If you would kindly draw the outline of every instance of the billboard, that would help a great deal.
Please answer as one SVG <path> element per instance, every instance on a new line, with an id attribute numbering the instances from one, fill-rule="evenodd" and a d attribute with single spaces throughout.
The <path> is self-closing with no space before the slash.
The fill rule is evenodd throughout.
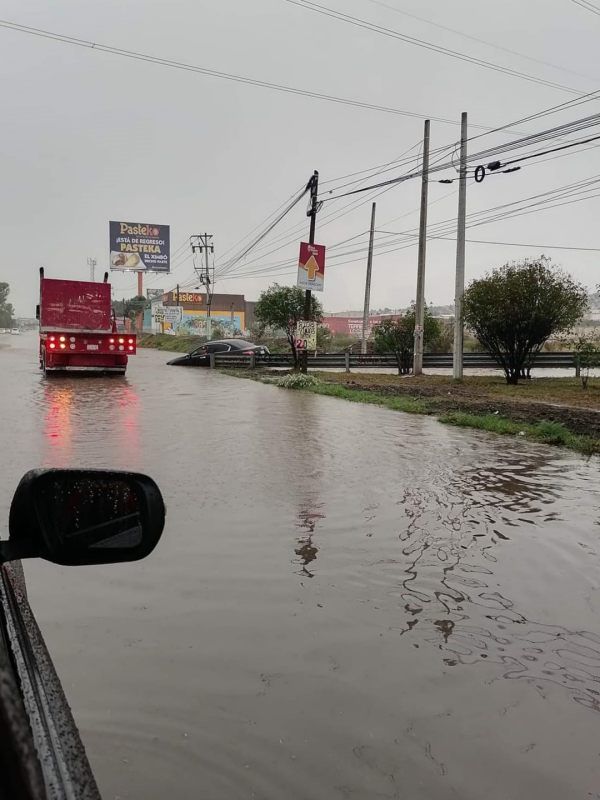
<path id="1" fill-rule="evenodd" d="M 353 336 L 360 338 L 362 335 L 362 326 L 363 322 L 362 317 L 354 316 L 325 316 L 322 321 L 324 326 L 328 327 L 333 334 L 339 334 Z M 374 327 L 387 319 L 398 319 L 399 315 L 386 315 L 369 315 L 366 334 L 369 338 Z"/>
<path id="2" fill-rule="evenodd" d="M 311 244 L 301 241 L 300 248 L 297 281 L 297 286 L 305 289 L 309 289 L 315 291 L 323 291 L 324 287 L 325 255 L 325 245 Z"/>
<path id="3" fill-rule="evenodd" d="M 111 270 L 128 270 L 150 272 L 163 272 L 168 273 L 170 269 L 170 227 L 166 225 L 109 221 L 110 265 Z"/>

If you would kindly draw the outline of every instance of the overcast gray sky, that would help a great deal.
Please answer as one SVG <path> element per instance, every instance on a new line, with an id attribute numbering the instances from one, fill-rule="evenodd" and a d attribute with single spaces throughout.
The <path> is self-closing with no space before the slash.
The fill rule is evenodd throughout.
<path id="1" fill-rule="evenodd" d="M 44 264 L 50 277 L 87 278 L 87 257 L 96 257 L 99 271 L 108 265 L 108 223 L 110 219 L 170 224 L 173 251 L 193 233 L 213 233 L 217 264 L 234 245 L 296 191 L 318 168 L 324 192 L 346 182 L 340 176 L 397 159 L 406 150 L 417 158 L 423 120 L 288 94 L 136 61 L 0 28 L 2 79 L 2 168 L 0 220 L 3 252 L 0 277 L 11 284 L 11 298 L 19 315 L 32 315 L 36 301 L 38 265 Z M 467 110 L 471 124 L 499 126 L 577 97 L 572 93 L 493 71 L 362 29 L 280 0 L 183 0 L 168 3 L 137 0 L 33 0 L 3 0 L 1 17 L 21 24 L 240 75 L 456 121 L 456 126 L 432 121 L 432 148 L 450 145 L 458 139 L 460 111 Z M 600 17 L 568 0 L 457 0 L 449 4 L 438 0 L 319 0 L 322 4 L 421 39 L 587 93 L 600 87 L 597 53 Z M 468 243 L 466 281 L 505 261 L 545 252 L 591 288 L 600 281 L 599 252 L 552 250 L 552 245 L 599 248 L 600 197 L 471 229 L 468 238 L 545 245 L 537 248 Z M 324 204 L 317 226 L 317 241 L 330 247 L 352 236 L 347 258 L 329 259 L 323 301 L 329 311 L 362 307 L 365 262 L 364 249 L 370 213 L 368 196 L 358 197 L 362 204 L 348 210 L 350 198 Z M 544 192 L 600 174 L 600 148 L 589 149 L 543 162 L 540 158 L 514 174 L 490 176 L 481 184 L 468 183 L 468 213 Z M 280 261 L 295 261 L 303 225 L 308 228 L 304 200 L 258 249 L 215 286 L 218 291 L 240 292 L 253 300 L 270 282 L 294 283 L 295 270 L 276 267 Z M 375 256 L 371 306 L 405 307 L 415 294 L 416 246 Z M 419 182 L 414 179 L 376 197 L 378 230 L 407 231 L 418 224 Z M 455 243 L 431 240 L 428 246 L 426 298 L 435 304 L 453 301 Z M 456 216 L 457 186 L 430 182 L 430 224 Z M 600 99 L 517 127 L 529 133 L 600 112 Z M 173 276 L 149 276 L 147 285 L 169 289 L 177 280 L 190 286 L 193 266 L 185 247 L 175 259 Z M 397 13 L 394 8 L 562 68 L 549 67 Z M 135 294 L 135 275 L 111 274 L 116 296 Z M 517 135 L 493 134 L 469 144 L 471 149 L 495 146 Z"/>

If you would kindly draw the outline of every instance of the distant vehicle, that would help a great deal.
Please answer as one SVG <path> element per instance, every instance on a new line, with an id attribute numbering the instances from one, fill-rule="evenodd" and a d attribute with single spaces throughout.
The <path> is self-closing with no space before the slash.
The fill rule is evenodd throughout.
<path id="1" fill-rule="evenodd" d="M 253 355 L 258 359 L 263 358 L 269 355 L 269 351 L 267 347 L 255 344 L 239 339 L 224 339 L 207 342 L 190 353 L 173 359 L 166 364 L 170 365 L 193 366 L 210 366 L 210 353 L 222 355 Z"/>
<path id="2" fill-rule="evenodd" d="M 85 281 L 61 280 L 44 278 L 43 267 L 40 271 L 40 298 L 36 313 L 39 323 L 40 340 L 39 345 L 40 366 L 45 373 L 70 371 L 125 374 L 128 356 L 136 354 L 136 338 L 134 334 L 118 332 L 111 304 L 111 289 L 106 272 L 102 283 Z"/>
<path id="3" fill-rule="evenodd" d="M 17 328 L 13 328 L 11 329 L 10 330 L 10 334 L 13 335 L 20 335 L 20 330 Z"/>

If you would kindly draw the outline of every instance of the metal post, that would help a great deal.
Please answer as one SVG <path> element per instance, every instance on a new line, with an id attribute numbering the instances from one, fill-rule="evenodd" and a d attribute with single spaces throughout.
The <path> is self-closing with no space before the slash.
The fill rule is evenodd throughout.
<path id="1" fill-rule="evenodd" d="M 348 373 L 350 372 L 350 355 L 349 351 L 345 351 L 345 372 Z"/>
<path id="2" fill-rule="evenodd" d="M 209 355 L 209 359 L 210 369 L 214 369 L 215 367 L 215 353 L 210 351 Z"/>
<path id="3" fill-rule="evenodd" d="M 428 181 L 429 159 L 430 121 L 425 119 L 424 128 L 422 174 L 418 256 L 418 264 L 415 311 L 414 351 L 413 362 L 413 375 L 422 375 L 423 365 L 425 297 L 425 283 L 426 247 L 427 225 Z"/>
<path id="4" fill-rule="evenodd" d="M 466 190 L 467 168 L 467 112 L 463 112 L 461 116 L 461 136 L 458 211 L 455 289 L 455 312 L 453 366 L 453 379 L 461 379 L 463 375 L 463 350 L 464 346 L 463 311 L 463 302 L 465 275 L 465 239 L 466 217 Z"/>
<path id="5" fill-rule="evenodd" d="M 311 205 L 308 213 L 310 217 L 309 240 L 309 244 L 314 244 L 316 223 L 317 207 L 318 185 L 319 173 L 315 170 L 311 179 L 310 188 L 310 197 Z M 310 289 L 305 290 L 304 315 L 304 319 L 308 322 L 311 318 L 311 299 L 312 293 Z M 302 351 L 301 360 L 301 371 L 306 374 L 308 363 L 308 350 Z"/>
<path id="6" fill-rule="evenodd" d="M 369 315 L 370 301 L 370 294 L 372 267 L 374 238 L 375 226 L 376 203 L 372 202 L 372 207 L 369 244 L 368 252 L 364 303 L 362 329 L 361 352 L 363 355 L 367 353 L 367 332 Z"/>
<path id="7" fill-rule="evenodd" d="M 207 324 L 206 328 L 207 334 L 207 339 L 210 340 L 212 336 L 211 304 L 212 296 L 212 288 L 210 284 L 209 246 L 208 245 L 208 234 L 204 233 L 205 249 L 206 273 L 206 281 L 207 293 L 206 297 L 207 301 Z"/>
<path id="8" fill-rule="evenodd" d="M 143 272 L 139 271 L 137 273 L 137 285 L 138 291 L 137 293 L 139 297 L 143 297 Z"/>

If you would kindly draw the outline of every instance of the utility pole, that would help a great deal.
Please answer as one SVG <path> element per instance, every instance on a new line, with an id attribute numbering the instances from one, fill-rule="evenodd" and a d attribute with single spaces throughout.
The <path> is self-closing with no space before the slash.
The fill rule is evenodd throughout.
<path id="1" fill-rule="evenodd" d="M 176 288 L 176 306 L 179 307 L 180 303 L 180 296 L 179 283 L 177 283 Z"/>
<path id="2" fill-rule="evenodd" d="M 214 252 L 214 247 L 212 243 L 213 236 L 206 233 L 202 234 L 190 236 L 190 242 L 194 260 L 194 268 L 198 276 L 201 285 L 205 286 L 206 290 L 207 321 L 206 330 L 207 338 L 210 339 L 212 332 L 211 317 L 212 287 L 214 280 L 213 271 L 210 265 L 210 254 Z M 204 264 L 196 265 L 195 258 L 195 252 L 205 253 Z"/>
<path id="3" fill-rule="evenodd" d="M 315 170 L 310 181 L 310 207 L 306 215 L 310 217 L 309 240 L 309 244 L 314 244 L 316 221 L 316 217 L 318 209 L 318 188 L 319 172 Z M 305 290 L 304 319 L 308 322 L 311 318 L 311 301 L 312 293 L 310 289 Z M 308 363 L 308 349 L 302 351 L 301 366 L 301 371 L 306 374 Z"/>
<path id="4" fill-rule="evenodd" d="M 418 255 L 417 285 L 416 290 L 415 320 L 413 370 L 413 375 L 421 375 L 423 370 L 424 327 L 425 305 L 425 276 L 426 254 L 428 196 L 429 147 L 430 139 L 430 120 L 425 120 L 424 128 L 422 173 Z"/>
<path id="5" fill-rule="evenodd" d="M 461 116 L 461 135 L 458 210 L 456 262 L 455 291 L 455 313 L 453 363 L 453 379 L 463 379 L 463 361 L 464 333 L 462 316 L 463 312 L 463 302 L 465 275 L 465 243 L 466 221 L 466 192 L 467 170 L 467 112 L 463 112 Z"/>
<path id="6" fill-rule="evenodd" d="M 368 252 L 364 304 L 362 329 L 361 352 L 363 355 L 367 353 L 367 332 L 369 316 L 371 279 L 374 241 L 375 225 L 376 203 L 372 202 L 372 207 L 369 244 Z"/>
<path id="7" fill-rule="evenodd" d="M 88 264 L 90 271 L 90 281 L 94 283 L 95 277 L 95 268 L 97 263 L 96 259 L 89 257 L 88 256 L 87 263 Z"/>

